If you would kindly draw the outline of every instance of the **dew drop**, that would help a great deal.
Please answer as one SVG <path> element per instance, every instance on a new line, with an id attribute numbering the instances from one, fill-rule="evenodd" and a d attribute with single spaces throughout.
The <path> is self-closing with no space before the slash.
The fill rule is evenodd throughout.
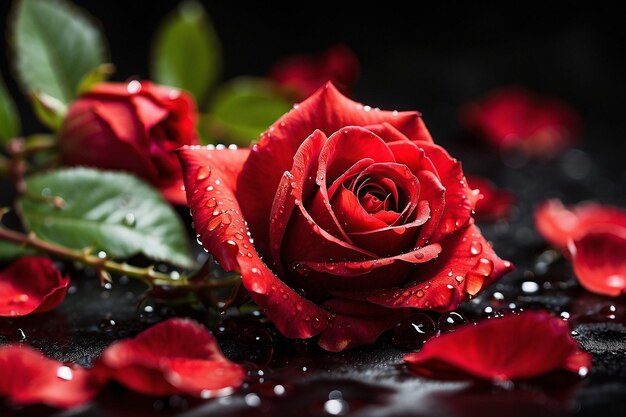
<path id="1" fill-rule="evenodd" d="M 341 399 L 330 399 L 324 403 L 324 412 L 328 415 L 339 416 L 343 415 L 347 413 L 349 409 L 348 403 Z"/>
<path id="2" fill-rule="evenodd" d="M 253 393 L 248 393 L 244 398 L 245 403 L 249 406 L 252 407 L 257 407 L 261 405 L 261 400 L 259 396 L 257 394 Z"/>
<path id="3" fill-rule="evenodd" d="M 457 275 L 455 278 L 455 279 L 458 283 L 462 283 L 464 279 L 464 277 L 460 275 Z"/>
<path id="4" fill-rule="evenodd" d="M 73 374 L 72 369 L 66 366 L 60 366 L 57 370 L 56 375 L 58 378 L 67 381 L 69 381 L 73 379 Z"/>
<path id="5" fill-rule="evenodd" d="M 232 219 L 230 215 L 231 214 L 225 213 L 221 216 L 221 222 L 225 225 L 227 225 L 231 223 L 232 221 Z"/>
<path id="6" fill-rule="evenodd" d="M 455 311 L 451 311 L 440 316 L 438 320 L 438 327 L 441 332 L 451 332 L 455 330 L 459 326 L 467 323 L 467 320 L 462 314 Z"/>
<path id="7" fill-rule="evenodd" d="M 130 94 L 135 94 L 141 91 L 142 87 L 141 83 L 137 80 L 131 80 L 127 85 L 127 92 Z"/>
<path id="8" fill-rule="evenodd" d="M 537 282 L 531 281 L 523 281 L 521 285 L 521 290 L 525 293 L 530 294 L 535 293 L 539 291 L 539 285 Z"/>
<path id="9" fill-rule="evenodd" d="M 610 320 L 614 320 L 616 317 L 617 308 L 613 305 L 608 305 L 601 308 L 600 313 L 601 315 Z"/>
<path id="10" fill-rule="evenodd" d="M 471 255 L 479 255 L 481 252 L 482 254 L 482 248 L 483 250 L 481 243 L 477 242 L 478 241 L 473 241 L 470 246 L 470 251 Z"/>
<path id="11" fill-rule="evenodd" d="M 419 348 L 431 337 L 436 333 L 436 327 L 434 322 L 428 315 L 421 313 L 414 313 L 407 317 L 395 326 L 392 342 L 394 346 L 403 349 L 415 349 Z"/>
<path id="12" fill-rule="evenodd" d="M 197 171 L 196 176 L 196 180 L 201 181 L 206 179 L 211 175 L 211 171 L 209 167 L 200 167 Z"/>
<path id="13" fill-rule="evenodd" d="M 217 229 L 218 227 L 222 225 L 222 221 L 221 217 L 214 217 L 208 222 L 207 227 L 208 231 L 213 231 Z"/>
<path id="14" fill-rule="evenodd" d="M 124 218 L 123 221 L 124 224 L 129 227 L 134 227 L 136 224 L 136 215 L 135 217 L 134 213 L 127 213 Z"/>
<path id="15" fill-rule="evenodd" d="M 209 198 L 206 203 L 206 207 L 210 208 L 214 208 L 217 204 L 217 200 L 213 197 L 211 198 Z"/>
<path id="16" fill-rule="evenodd" d="M 480 258 L 478 262 L 475 267 L 475 271 L 480 274 L 486 277 L 490 275 L 493 272 L 494 266 L 493 262 L 488 259 L 484 258 Z"/>

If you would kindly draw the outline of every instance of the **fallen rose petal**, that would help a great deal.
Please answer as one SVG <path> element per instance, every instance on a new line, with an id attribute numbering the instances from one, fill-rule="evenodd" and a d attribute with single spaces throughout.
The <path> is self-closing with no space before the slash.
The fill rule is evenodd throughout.
<path id="1" fill-rule="evenodd" d="M 112 379 L 139 393 L 156 396 L 183 394 L 204 398 L 226 395 L 230 393 L 242 383 L 244 376 L 243 368 L 224 357 L 212 335 L 201 325 L 189 319 L 171 319 L 160 323 L 144 331 L 134 338 L 113 343 L 103 353 L 96 365 L 94 372 L 102 379 Z"/>
<path id="2" fill-rule="evenodd" d="M 76 367 L 70 367 L 45 357 L 40 353 L 25 345 L 9 345 L 0 347 L 0 397 L 6 397 L 9 403 L 17 405 L 43 404 L 58 408 L 68 408 L 78 406 L 91 400 L 97 392 L 98 386 L 86 370 Z"/>
<path id="3" fill-rule="evenodd" d="M 613 230 L 591 231 L 577 240 L 570 240 L 568 247 L 571 256 L 575 274 L 582 286 L 591 292 L 613 296 L 618 296 L 626 292 L 626 228 L 618 228 Z"/>
<path id="4" fill-rule="evenodd" d="M 0 316 L 22 316 L 34 313 L 43 313 L 54 309 L 62 302 L 66 295 L 70 281 L 68 276 L 63 277 L 60 272 L 49 258 L 34 256 L 20 258 L 0 272 Z"/>
<path id="5" fill-rule="evenodd" d="M 411 372 L 425 377 L 452 379 L 463 379 L 469 376 L 490 380 L 521 380 L 536 377 L 553 371 L 564 370 L 584 376 L 591 367 L 591 356 L 580 349 L 577 343 L 571 336 L 567 322 L 548 313 L 537 311 L 486 320 L 474 325 L 466 325 L 453 332 L 429 340 L 419 352 L 404 355 L 404 360 Z"/>
<path id="6" fill-rule="evenodd" d="M 500 189 L 495 186 L 487 179 L 473 175 L 466 176 L 468 184 L 471 189 L 479 189 L 481 197 L 476 203 L 475 216 L 478 220 L 487 221 L 494 221 L 508 217 L 514 201 L 514 195 L 509 191 Z"/>
<path id="7" fill-rule="evenodd" d="M 269 72 L 269 77 L 285 87 L 294 89 L 301 98 L 309 96 L 325 83 L 330 80 L 344 93 L 348 92 L 358 77 L 360 71 L 358 59 L 350 49 L 343 45 L 337 45 L 320 54 L 314 55 L 299 55 L 287 58 L 277 63 Z"/>
<path id="8" fill-rule="evenodd" d="M 576 112 L 565 103 L 555 98 L 538 95 L 522 88 L 509 86 L 500 88 L 490 93 L 484 98 L 476 102 L 466 105 L 461 111 L 460 117 L 461 121 L 468 129 L 477 133 L 486 141 L 499 148 L 508 149 L 514 148 L 533 156 L 546 157 L 552 157 L 572 145 L 577 139 L 580 134 L 581 126 L 580 118 Z"/>
<path id="9" fill-rule="evenodd" d="M 618 228 L 626 229 L 626 210 L 620 208 L 592 203 L 584 203 L 570 207 L 566 207 L 558 200 L 548 200 L 535 209 L 535 224 L 540 234 L 552 245 L 564 249 L 570 240 L 577 240 L 591 231 Z"/>

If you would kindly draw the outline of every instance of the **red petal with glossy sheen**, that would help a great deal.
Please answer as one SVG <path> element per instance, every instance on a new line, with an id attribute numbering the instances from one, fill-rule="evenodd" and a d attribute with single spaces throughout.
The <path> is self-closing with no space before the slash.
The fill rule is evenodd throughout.
<path id="1" fill-rule="evenodd" d="M 391 310 L 367 303 L 358 302 L 342 299 L 334 298 L 325 302 L 323 306 L 334 313 L 332 322 L 321 336 L 319 342 L 321 347 L 329 351 L 337 352 L 354 347 L 373 343 L 385 331 L 397 324 L 406 312 L 402 310 Z"/>
<path id="2" fill-rule="evenodd" d="M 329 135 L 347 126 L 364 126 L 386 122 L 392 125 L 410 139 L 433 142 L 418 112 L 399 112 L 383 111 L 359 104 L 341 95 L 332 84 L 328 83 L 309 98 L 301 103 L 271 126 L 263 135 L 257 145 L 253 147 L 249 159 L 246 163 L 239 179 L 237 196 L 245 216 L 256 239 L 259 250 L 265 254 L 269 253 L 269 226 L 268 222 L 275 192 L 284 172 L 290 170 L 293 164 L 293 157 L 302 142 L 317 129 Z"/>
<path id="3" fill-rule="evenodd" d="M 485 221 L 494 221 L 508 217 L 514 201 L 514 195 L 509 191 L 500 189 L 495 186 L 488 180 L 478 176 L 472 175 L 466 177 L 468 185 L 472 189 L 479 189 L 481 197 L 476 203 L 475 214 L 475 218 Z"/>
<path id="4" fill-rule="evenodd" d="M 229 361 L 221 352 L 216 341 L 206 328 L 189 319 L 171 319 L 160 323 L 144 331 L 134 338 L 113 343 L 103 353 L 96 366 L 95 372 L 105 377 L 113 379 L 130 388 L 145 395 L 161 395 L 184 394 L 205 398 L 228 394 L 243 382 L 244 372 L 242 367 Z"/>
<path id="5" fill-rule="evenodd" d="M 539 206 L 535 211 L 535 225 L 542 236 L 551 244 L 564 249 L 570 239 L 577 240 L 592 230 L 607 229 L 615 227 L 626 228 L 626 210 L 615 207 L 590 203 L 583 203 L 570 207 L 566 207 L 558 200 L 548 200 Z"/>
<path id="6" fill-rule="evenodd" d="M 405 308 L 409 307 L 439 311 L 448 311 L 457 307 L 459 303 L 470 296 L 474 295 L 513 269 L 511 263 L 503 260 L 498 257 L 475 225 L 472 225 L 441 242 L 442 251 L 437 258 L 432 261 L 418 265 L 409 280 L 410 284 L 400 288 L 391 288 L 383 290 L 359 293 L 340 293 L 344 297 L 367 301 L 391 308 Z"/>
<path id="7" fill-rule="evenodd" d="M 568 245 L 575 273 L 581 285 L 591 292 L 613 296 L 618 296 L 626 292 L 626 228 L 618 228 L 610 230 L 591 231 L 577 240 L 571 240 Z"/>
<path id="8" fill-rule="evenodd" d="M 63 277 L 49 258 L 32 256 L 18 259 L 0 272 L 0 316 L 22 316 L 34 313 L 43 313 L 54 309 L 62 302 L 65 297 L 70 282 L 69 277 Z"/>
<path id="9" fill-rule="evenodd" d="M 200 147 L 185 147 L 178 152 L 182 163 L 187 195 L 197 233 L 205 248 L 214 255 L 225 270 L 241 272 L 244 287 L 248 290 L 255 302 L 263 308 L 268 316 L 285 336 L 293 338 L 308 338 L 320 333 L 327 325 L 327 313 L 320 307 L 301 297 L 277 277 L 260 258 L 247 232 L 245 221 L 240 211 L 239 203 L 235 196 L 235 190 L 240 183 L 237 179 L 248 150 L 212 150 Z"/>
<path id="10" fill-rule="evenodd" d="M 420 148 L 424 150 L 426 157 L 431 160 L 434 167 L 436 167 L 437 175 L 441 183 L 446 190 L 445 195 L 445 207 L 440 224 L 438 229 L 434 231 L 431 241 L 436 242 L 461 229 L 470 222 L 478 195 L 467 184 L 460 162 L 450 156 L 444 149 L 437 145 L 426 143 L 419 143 Z"/>
<path id="11" fill-rule="evenodd" d="M 57 408 L 70 408 L 86 403 L 92 399 L 97 391 L 97 386 L 84 369 L 76 367 L 71 368 L 45 357 L 40 353 L 26 345 L 9 345 L 0 347 L 0 397 L 6 397 L 9 402 L 16 405 L 45 404 Z"/>
<path id="12" fill-rule="evenodd" d="M 591 366 L 591 356 L 580 349 L 577 343 L 571 336 L 568 323 L 545 312 L 527 312 L 520 315 L 512 315 L 486 320 L 474 325 L 466 325 L 453 332 L 428 340 L 420 352 L 405 355 L 404 359 L 410 371 L 423 376 L 438 378 L 464 379 L 470 376 L 491 380 L 521 380 L 536 377 L 553 371 L 564 370 L 585 375 Z"/>

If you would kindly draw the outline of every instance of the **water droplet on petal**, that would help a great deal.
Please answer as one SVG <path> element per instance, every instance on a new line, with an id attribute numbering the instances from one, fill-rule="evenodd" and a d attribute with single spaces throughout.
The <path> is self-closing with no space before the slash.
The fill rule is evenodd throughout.
<path id="1" fill-rule="evenodd" d="M 67 381 L 69 381 L 73 379 L 73 374 L 72 369 L 66 366 L 60 366 L 57 370 L 56 374 L 58 378 Z"/>
<path id="2" fill-rule="evenodd" d="M 127 85 L 127 92 L 130 94 L 135 94 L 141 91 L 142 87 L 141 82 L 137 80 L 131 80 Z"/>
<path id="3" fill-rule="evenodd" d="M 211 169 L 208 167 L 200 167 L 197 171 L 196 176 L 196 180 L 201 181 L 207 179 L 211 174 Z"/>
<path id="4" fill-rule="evenodd" d="M 478 241 L 473 241 L 470 245 L 470 251 L 471 255 L 478 255 L 483 252 L 482 251 L 483 249 L 481 243 L 477 242 Z"/>

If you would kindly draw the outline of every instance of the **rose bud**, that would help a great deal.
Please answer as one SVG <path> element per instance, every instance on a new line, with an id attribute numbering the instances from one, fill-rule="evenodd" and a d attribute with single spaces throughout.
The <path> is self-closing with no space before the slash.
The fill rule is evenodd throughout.
<path id="1" fill-rule="evenodd" d="M 341 92 L 348 93 L 359 76 L 360 68 L 359 61 L 353 52 L 347 47 L 343 45 L 335 45 L 326 51 L 316 55 L 298 55 L 290 57 L 278 62 L 270 71 L 268 76 L 279 84 L 295 91 L 300 98 L 304 98 L 312 94 L 326 82 L 331 81 Z"/>
<path id="2" fill-rule="evenodd" d="M 499 88 L 480 100 L 469 104 L 462 108 L 460 116 L 461 122 L 468 130 L 472 131 L 488 143 L 501 149 L 508 150 L 514 149 L 536 157 L 553 157 L 574 144 L 580 135 L 581 123 L 579 115 L 567 104 L 555 98 L 538 95 L 519 87 L 510 86 Z"/>
<path id="3" fill-rule="evenodd" d="M 133 173 L 157 187 L 168 201 L 182 205 L 186 204 L 182 181 L 180 165 L 173 151 L 184 145 L 193 145 L 198 143 L 196 128 L 197 115 L 194 101 L 189 94 L 172 88 L 155 85 L 149 82 L 132 81 L 128 83 L 101 83 L 72 103 L 59 136 L 61 157 L 64 164 L 90 166 L 110 170 L 120 170 Z"/>
<path id="4" fill-rule="evenodd" d="M 382 332 L 391 328 L 413 309 L 430 309 L 441 312 L 453 309 L 463 300 L 474 295 L 511 269 L 511 264 L 499 258 L 474 224 L 472 214 L 478 194 L 468 187 L 460 163 L 433 141 L 418 112 L 383 111 L 356 103 L 343 96 L 329 83 L 274 123 L 251 149 L 217 149 L 186 147 L 178 152 L 182 161 L 186 190 L 199 239 L 225 269 L 239 271 L 246 289 L 282 333 L 289 338 L 307 338 L 319 335 L 319 343 L 325 350 L 338 351 L 375 341 Z"/>

